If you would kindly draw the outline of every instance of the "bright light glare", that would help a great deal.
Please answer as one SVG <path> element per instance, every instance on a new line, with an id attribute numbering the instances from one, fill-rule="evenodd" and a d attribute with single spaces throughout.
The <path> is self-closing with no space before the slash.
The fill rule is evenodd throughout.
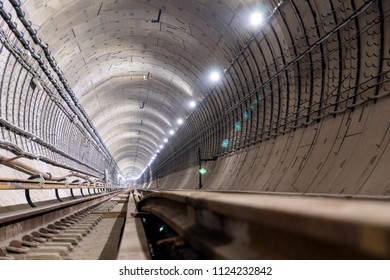
<path id="1" fill-rule="evenodd" d="M 191 101 L 189 104 L 190 108 L 195 108 L 196 106 L 196 102 L 195 101 Z"/>
<path id="2" fill-rule="evenodd" d="M 224 139 L 221 144 L 221 147 L 225 149 L 228 148 L 229 144 L 229 140 L 228 139 Z"/>
<path id="3" fill-rule="evenodd" d="M 210 75 L 210 79 L 212 82 L 216 82 L 220 80 L 221 76 L 220 73 L 216 72 L 218 71 L 213 71 Z"/>
<path id="4" fill-rule="evenodd" d="M 184 123 L 183 119 L 179 118 L 177 121 L 178 124 L 180 125 Z"/>
<path id="5" fill-rule="evenodd" d="M 158 146 L 161 148 L 159 149 L 163 149 L 164 146 L 162 145 Z"/>
<path id="6" fill-rule="evenodd" d="M 237 132 L 241 130 L 241 125 L 240 121 L 237 121 L 235 124 L 235 131 Z"/>
<path id="7" fill-rule="evenodd" d="M 160 149 L 159 149 L 155 152 L 160 153 Z"/>
<path id="8" fill-rule="evenodd" d="M 166 138 L 163 140 L 166 144 L 168 141 L 168 139 Z"/>
<path id="9" fill-rule="evenodd" d="M 171 135 L 174 135 L 175 131 L 173 129 L 169 131 L 170 136 Z"/>
<path id="10" fill-rule="evenodd" d="M 250 23 L 252 26 L 257 27 L 261 25 L 264 21 L 264 16 L 261 12 L 257 11 L 255 11 L 250 17 Z"/>

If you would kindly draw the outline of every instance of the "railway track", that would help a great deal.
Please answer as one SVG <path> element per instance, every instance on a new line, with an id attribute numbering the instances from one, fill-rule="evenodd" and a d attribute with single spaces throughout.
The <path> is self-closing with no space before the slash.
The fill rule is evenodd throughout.
<path id="1" fill-rule="evenodd" d="M 115 191 L 77 200 L 0 215 L 0 226 L 1 236 L 5 237 L 0 245 L 0 259 L 177 259 L 390 259 L 390 204 L 385 199 L 365 198 L 353 199 L 313 196 L 297 196 L 282 194 L 237 193 L 202 191 L 143 191 L 134 193 Z"/>
<path id="2" fill-rule="evenodd" d="M 128 192 L 123 192 L 123 190 L 110 190 L 101 188 L 97 190 L 93 190 L 93 194 L 86 195 L 66 201 L 59 202 L 37 207 L 35 206 L 17 211 L 13 211 L 0 214 L 0 259 L 71 259 L 78 256 L 76 252 L 84 250 L 80 245 L 82 240 L 87 239 L 93 232 L 97 230 L 105 217 L 116 219 L 124 215 L 120 211 L 128 197 Z M 5 188 L 21 187 L 12 182 L 1 182 L 0 187 Z M 29 189 L 38 189 L 34 182 L 30 182 L 26 185 L 23 181 L 22 185 Z M 88 259 L 92 259 L 100 257 L 89 254 Z M 61 184 L 55 184 L 55 188 L 61 188 Z M 115 207 L 119 209 L 119 212 L 114 212 Z M 45 186 L 47 190 L 52 186 Z M 66 187 L 62 184 L 62 188 Z"/>

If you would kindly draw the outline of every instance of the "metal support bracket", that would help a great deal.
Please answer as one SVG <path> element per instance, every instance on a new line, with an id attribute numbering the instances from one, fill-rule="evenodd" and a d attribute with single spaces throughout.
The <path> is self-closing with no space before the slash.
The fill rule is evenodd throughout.
<path id="1" fill-rule="evenodd" d="M 30 206 L 34 208 L 34 207 L 38 207 L 32 202 L 30 195 L 29 189 L 25 189 L 25 196 L 27 201 Z"/>
<path id="2" fill-rule="evenodd" d="M 76 198 L 74 195 L 73 190 L 74 189 L 70 188 L 71 195 L 75 200 Z"/>
<path id="3" fill-rule="evenodd" d="M 59 195 L 58 189 L 55 189 L 55 193 L 56 197 L 59 202 L 63 202 Z"/>

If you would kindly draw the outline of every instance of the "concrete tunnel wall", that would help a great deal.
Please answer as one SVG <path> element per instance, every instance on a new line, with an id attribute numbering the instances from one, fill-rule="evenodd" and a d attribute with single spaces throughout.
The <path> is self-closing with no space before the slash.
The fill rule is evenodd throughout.
<path id="1" fill-rule="evenodd" d="M 390 97 L 376 104 L 367 104 L 356 109 L 334 117 L 328 117 L 319 123 L 307 127 L 303 127 L 276 138 L 241 150 L 204 165 L 207 170 L 206 174 L 202 176 L 203 189 L 212 190 L 236 190 L 307 193 L 366 195 L 390 195 L 390 173 L 389 120 L 382 117 L 389 114 Z M 199 188 L 198 167 L 196 166 L 152 181 L 144 186 L 149 188 L 162 189 L 194 189 Z"/>
<path id="2" fill-rule="evenodd" d="M 0 58 L 1 94 L 0 156 L 23 155 L 22 161 L 34 165 L 40 170 L 59 176 L 73 170 L 99 178 L 107 168 L 113 178 L 120 169 L 125 173 L 136 175 L 145 167 L 145 171 L 137 182 L 139 186 L 151 189 L 198 189 L 197 148 L 201 149 L 203 158 L 219 158 L 202 164 L 208 171 L 203 177 L 203 189 L 367 195 L 388 195 L 390 186 L 389 164 L 390 88 L 390 36 L 385 31 L 390 25 L 390 1 L 348 0 L 312 1 L 264 1 L 268 19 L 258 31 L 249 30 L 244 22 L 246 11 L 253 10 L 252 1 L 166 1 L 160 27 L 148 18 L 161 8 L 161 1 L 136 1 L 130 5 L 127 1 L 30 1 L 22 1 L 22 8 L 44 42 L 49 44 L 52 55 L 58 62 L 74 93 L 66 90 L 66 84 L 52 82 L 39 63 L 16 37 L 5 22 L 0 23 L 8 40 L 2 41 Z M 10 3 L 5 2 L 5 6 L 38 54 L 43 58 L 43 64 L 50 65 L 47 57 L 22 25 Z M 220 81 L 210 88 L 204 77 L 212 64 L 226 68 Z M 20 191 L 8 191 L 0 196 L 0 206 L 9 207 L 24 200 Z M 150 167 L 146 166 L 170 128 L 178 129 Z M 0 165 L 1 178 L 26 179 L 27 175 Z M 34 199 L 40 202 L 54 199 L 53 194 L 33 192 Z M 198 103 L 194 112 L 184 106 L 190 94 Z M 180 128 L 173 127 L 177 116 L 186 121 Z M 34 89 L 38 74 L 43 90 Z M 225 139 L 229 142 L 227 148 L 220 145 Z"/>
<path id="3" fill-rule="evenodd" d="M 359 37 L 351 38 L 358 28 L 364 28 L 378 10 L 372 7 L 363 12 L 358 18 L 354 27 L 342 28 L 321 43 L 321 52 L 331 52 L 337 44 L 342 45 L 342 40 L 352 39 L 350 47 L 342 50 L 339 55 L 328 54 L 323 65 L 311 65 L 309 61 L 320 54 L 319 48 L 315 47 L 310 51 L 310 59 L 306 58 L 298 67 L 310 70 L 302 75 L 297 74 L 290 90 L 285 83 L 273 83 L 283 98 L 282 110 L 296 111 L 297 98 L 304 100 L 304 109 L 310 108 L 309 99 L 319 100 L 319 93 L 324 91 L 328 98 L 328 105 L 335 101 L 332 92 L 350 90 L 349 95 L 364 92 L 358 98 L 362 102 L 356 106 L 347 99 L 342 110 L 336 113 L 324 114 L 319 118 L 286 130 L 262 141 L 239 147 L 219 156 L 216 162 L 201 163 L 208 170 L 202 177 L 203 189 L 224 190 L 240 190 L 280 192 L 362 195 L 390 195 L 390 160 L 389 135 L 390 116 L 389 79 L 390 35 L 381 32 L 381 26 L 375 27 L 368 32 L 362 30 Z M 348 11 L 364 5 L 364 1 L 352 1 L 334 15 L 333 22 L 329 21 L 326 26 L 318 26 L 318 18 L 325 18 L 332 14 L 331 5 L 322 1 L 312 8 L 313 13 L 306 12 L 308 7 L 304 1 L 295 1 L 294 5 L 287 5 L 261 36 L 268 37 L 269 53 L 277 53 L 276 69 L 283 69 L 288 63 L 293 47 L 303 48 L 319 38 L 311 32 L 317 28 L 323 32 L 330 30 L 341 20 L 347 16 Z M 157 163 L 149 170 L 148 179 L 141 185 L 145 188 L 166 189 L 199 188 L 198 164 L 194 160 L 192 166 L 169 175 L 159 176 L 157 171 L 162 166 Z M 265 58 L 256 57 L 258 66 L 266 70 L 273 61 L 261 61 Z M 375 2 L 383 7 L 378 8 L 382 11 L 388 10 L 389 1 Z M 248 68 L 240 67 L 245 70 L 240 74 L 250 81 L 251 76 Z M 250 138 L 251 130 L 241 131 L 240 138 Z M 292 10 L 293 6 L 302 15 L 300 24 Z M 389 26 L 389 16 L 383 16 L 383 26 Z M 374 93 L 374 88 L 378 80 L 383 82 Z M 218 147 L 213 150 L 206 158 L 217 154 Z M 370 100 L 370 96 L 384 96 L 383 98 Z M 204 143 L 199 143 L 203 151 L 208 149 Z M 180 149 L 181 142 L 176 142 L 176 149 Z M 217 146 L 224 138 L 220 138 L 216 142 Z M 278 106 L 276 96 L 273 105 Z M 302 97 L 297 95 L 303 89 Z M 291 42 L 288 38 L 294 38 L 295 42 Z M 217 118 L 217 114 L 209 119 Z M 306 90 L 301 86 L 306 84 Z M 169 151 L 174 154 L 174 148 Z"/>

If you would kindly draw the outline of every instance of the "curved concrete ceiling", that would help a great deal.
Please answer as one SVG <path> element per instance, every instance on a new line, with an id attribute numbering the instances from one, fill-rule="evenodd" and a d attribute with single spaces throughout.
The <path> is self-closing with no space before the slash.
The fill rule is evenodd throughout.
<path id="1" fill-rule="evenodd" d="M 242 46 L 250 38 L 253 31 L 249 28 L 246 20 L 249 10 L 253 8 L 256 1 L 173 1 L 130 1 L 126 0 L 104 1 L 89 0 L 77 1 L 45 0 L 22 1 L 22 8 L 42 39 L 49 44 L 50 50 L 73 90 L 123 173 L 133 177 L 138 177 L 165 139 L 169 137 L 168 130 L 178 130 L 177 119 L 185 119 L 191 112 L 189 101 L 200 101 L 205 97 L 212 86 L 208 76 L 211 70 L 220 67 L 226 67 Z"/>

